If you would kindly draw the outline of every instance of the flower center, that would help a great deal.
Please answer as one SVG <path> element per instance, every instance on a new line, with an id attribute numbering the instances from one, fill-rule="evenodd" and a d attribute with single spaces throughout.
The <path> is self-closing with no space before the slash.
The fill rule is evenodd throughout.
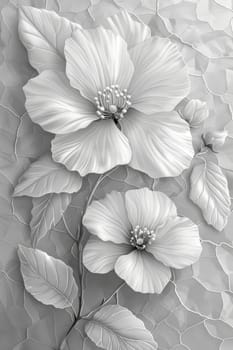
<path id="1" fill-rule="evenodd" d="M 147 227 L 141 228 L 138 224 L 135 228 L 130 231 L 130 244 L 140 250 L 144 250 L 149 243 L 149 245 L 155 240 L 156 236 L 154 230 L 149 230 Z"/>
<path id="2" fill-rule="evenodd" d="M 107 87 L 102 91 L 98 91 L 98 96 L 94 97 L 97 108 L 96 115 L 101 119 L 113 119 L 117 121 L 123 118 L 131 104 L 131 96 L 127 94 L 127 89 L 121 90 L 118 85 L 111 85 L 111 87 Z"/>

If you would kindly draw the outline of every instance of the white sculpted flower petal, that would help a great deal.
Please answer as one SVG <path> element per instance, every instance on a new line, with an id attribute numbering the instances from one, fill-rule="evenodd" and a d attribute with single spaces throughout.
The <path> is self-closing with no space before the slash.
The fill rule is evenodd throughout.
<path id="1" fill-rule="evenodd" d="M 129 244 L 129 234 L 131 227 L 127 215 L 124 198 L 122 193 L 113 191 L 105 196 L 103 200 L 93 201 L 86 211 L 83 218 L 83 225 L 87 228 L 89 232 L 97 236 L 104 241 L 111 241 L 118 244 L 123 243 Z"/>
<path id="2" fill-rule="evenodd" d="M 98 91 L 102 91 L 103 89 L 112 85 L 119 85 L 122 90 L 127 88 L 133 74 L 134 68 L 127 49 L 127 45 L 123 39 L 118 35 L 115 35 L 111 30 L 107 30 L 102 27 L 97 27 L 99 28 L 88 30 L 77 30 L 70 39 L 67 39 L 65 46 L 65 54 L 67 62 L 66 71 L 72 86 L 77 89 L 87 98 L 92 101 L 93 101 L 96 96 Z"/>
<path id="3" fill-rule="evenodd" d="M 73 132 L 79 129 L 87 127 L 91 122 L 97 119 L 94 106 L 87 100 L 82 97 L 79 92 L 71 87 L 64 73 L 46 70 L 36 77 L 32 79 L 24 86 L 24 90 L 26 97 L 26 101 L 25 106 L 33 122 L 37 123 L 45 130 L 53 133 L 62 134 Z"/>
<path id="4" fill-rule="evenodd" d="M 130 55 L 135 67 L 134 74 L 128 90 L 132 97 L 132 106 L 144 113 L 149 114 L 159 112 L 170 111 L 189 93 L 190 85 L 187 70 L 184 62 L 175 44 L 166 38 L 154 37 L 139 44 L 130 50 Z"/>
<path id="5" fill-rule="evenodd" d="M 77 171 L 83 176 L 89 173 L 103 173 L 120 164 L 128 164 L 131 158 L 131 149 L 127 139 L 116 126 L 112 120 L 107 120 L 103 121 L 101 120 L 93 123 L 86 128 L 70 134 L 64 135 L 57 135 L 52 142 L 52 154 L 55 161 L 63 163 L 69 170 Z"/>
<path id="6" fill-rule="evenodd" d="M 121 121 L 122 131 L 128 138 L 132 151 L 132 159 L 130 163 L 130 166 L 146 173 L 152 177 L 166 177 L 179 175 L 184 169 L 188 168 L 193 157 L 194 152 L 192 144 L 192 139 L 189 126 L 175 111 L 167 113 L 162 113 L 151 115 L 143 115 L 139 112 L 133 111 L 129 111 L 126 117 Z"/>
<path id="7" fill-rule="evenodd" d="M 151 37 L 151 32 L 149 27 L 135 18 L 133 18 L 127 11 L 123 10 L 118 13 L 110 17 L 106 18 L 107 19 L 101 23 L 105 28 L 110 29 L 116 34 L 120 35 L 126 42 L 128 45 L 128 49 L 143 41 Z"/>
<path id="8" fill-rule="evenodd" d="M 151 253 L 157 259 L 167 266 L 179 269 L 190 265 L 197 261 L 201 253 L 202 249 L 197 225 L 194 224 L 190 219 L 182 217 L 175 217 L 177 218 L 172 218 L 161 228 L 157 231 L 155 240 L 153 241 L 151 245 L 147 245 L 147 251 Z"/>
<path id="9" fill-rule="evenodd" d="M 155 229 L 159 226 L 164 224 L 170 217 L 175 217 L 177 214 L 176 207 L 174 203 L 164 193 L 156 191 L 152 191 L 147 188 L 143 188 L 136 190 L 130 190 L 126 192 L 125 197 L 125 203 L 128 215 L 129 220 L 133 227 L 135 227 L 138 225 L 141 227 L 146 227 L 151 230 Z"/>
<path id="10" fill-rule="evenodd" d="M 116 260 L 122 255 L 128 254 L 132 248 L 128 245 L 122 244 L 115 244 L 111 242 L 104 242 L 97 238 L 90 238 L 84 248 L 83 255 L 83 262 L 86 268 L 93 273 L 107 273 L 113 270 Z"/>
<path id="11" fill-rule="evenodd" d="M 142 252 L 135 250 L 127 255 L 120 256 L 116 263 L 114 268 L 117 275 L 121 278 L 134 290 L 138 292 L 145 293 L 161 293 L 169 281 L 171 277 L 171 273 L 170 269 L 158 261 L 150 254 L 146 252 Z"/>

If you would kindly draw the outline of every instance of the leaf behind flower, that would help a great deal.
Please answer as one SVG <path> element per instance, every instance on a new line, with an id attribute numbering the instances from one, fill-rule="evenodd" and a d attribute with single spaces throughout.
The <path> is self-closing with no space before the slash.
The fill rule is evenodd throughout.
<path id="1" fill-rule="evenodd" d="M 49 194 L 39 198 L 33 198 L 32 218 L 30 223 L 32 240 L 34 245 L 48 233 L 48 231 L 56 225 L 62 217 L 63 214 L 66 210 L 71 201 L 72 197 L 71 194 L 62 193 L 60 194 Z"/>
<path id="2" fill-rule="evenodd" d="M 19 15 L 19 35 L 22 42 L 28 51 L 29 60 L 31 64 L 39 73 L 47 69 L 64 71 L 65 69 L 64 48 L 65 40 L 71 36 L 74 30 L 81 27 L 77 24 L 72 22 L 58 15 L 53 11 L 48 11 L 44 9 L 38 9 L 28 6 L 24 6 L 20 8 Z"/>
<path id="3" fill-rule="evenodd" d="M 14 196 L 23 196 L 40 197 L 48 193 L 59 193 L 64 192 L 71 193 L 78 192 L 82 184 L 82 180 L 80 176 L 77 172 L 69 171 L 62 165 L 54 161 L 50 155 L 46 154 L 39 158 L 37 161 L 33 162 L 20 178 L 18 183 L 15 188 L 14 192 Z"/>

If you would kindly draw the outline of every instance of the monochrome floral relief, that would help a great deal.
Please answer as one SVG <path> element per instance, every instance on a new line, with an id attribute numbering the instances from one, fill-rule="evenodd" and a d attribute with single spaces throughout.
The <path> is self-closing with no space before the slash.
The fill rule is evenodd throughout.
<path id="1" fill-rule="evenodd" d="M 37 123 L 45 130 L 56 134 L 51 147 L 53 159 L 64 164 L 70 170 L 78 171 L 83 177 L 89 173 L 102 173 L 120 164 L 127 164 L 146 173 L 152 177 L 171 176 L 179 175 L 190 164 L 193 154 L 191 135 L 188 126 L 173 109 L 189 92 L 189 81 L 186 67 L 177 47 L 167 39 L 151 35 L 149 27 L 135 20 L 125 10 L 103 21 L 103 25 L 93 29 L 76 28 L 64 42 L 64 65 L 57 65 L 50 63 L 49 67 L 43 67 L 33 64 L 40 74 L 29 81 L 24 88 L 26 99 L 26 108 L 32 120 Z M 27 48 L 28 32 L 24 30 L 24 17 L 28 10 L 23 10 L 23 21 L 20 25 L 20 35 Z M 44 17 L 40 10 L 34 10 L 36 16 Z M 50 20 L 54 19 L 55 14 L 45 13 Z"/>
<path id="2" fill-rule="evenodd" d="M 1 255 L 2 286 L 0 290 L 0 345 L 6 350 L 68 349 L 179 350 L 227 350 L 233 347 L 233 306 L 232 285 L 233 261 L 232 208 L 233 135 L 232 118 L 232 4 L 220 0 L 200 1 L 195 0 L 141 1 L 67 1 L 7 0 L 1 7 L 0 105 L 1 115 L 1 212 L 0 221 L 2 246 Z"/>
<path id="3" fill-rule="evenodd" d="M 126 191 L 125 196 L 118 192 L 112 192 L 103 199 L 92 203 L 88 208 L 83 218 L 83 225 L 97 238 L 90 238 L 84 249 L 83 256 L 84 265 L 92 272 L 99 273 L 107 273 L 113 269 L 133 290 L 143 293 L 161 293 L 171 277 L 171 267 L 180 269 L 190 265 L 199 258 L 201 251 L 201 245 L 197 226 L 191 222 L 188 218 L 178 217 L 176 207 L 168 197 L 162 193 L 144 188 L 143 189 Z"/>

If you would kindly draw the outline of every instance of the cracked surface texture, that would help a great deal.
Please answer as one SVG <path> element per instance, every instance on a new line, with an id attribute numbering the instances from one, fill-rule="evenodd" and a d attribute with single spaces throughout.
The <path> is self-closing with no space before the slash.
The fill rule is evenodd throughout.
<path id="1" fill-rule="evenodd" d="M 60 310 L 41 304 L 25 291 L 19 269 L 19 262 L 16 252 L 17 244 L 30 245 L 30 229 L 29 225 L 32 202 L 30 198 L 26 197 L 12 199 L 13 190 L 18 178 L 32 162 L 49 149 L 51 137 L 38 126 L 32 123 L 24 108 L 25 100 L 22 87 L 35 73 L 28 61 L 26 51 L 20 42 L 17 31 L 17 7 L 26 5 L 53 10 L 87 28 L 93 26 L 93 18 L 98 22 L 101 17 L 113 14 L 121 7 L 125 7 L 150 25 L 153 34 L 169 37 L 178 45 L 188 66 L 192 86 L 189 98 L 197 98 L 207 102 L 211 114 L 208 123 L 216 129 L 221 129 L 232 119 L 231 112 L 233 105 L 233 14 L 232 1 L 220 0 L 165 0 L 155 3 L 155 0 L 144 1 L 98 0 L 1 0 L 0 5 L 1 9 L 0 68 L 0 251 L 0 348 L 6 350 L 54 350 L 58 348 L 72 321 L 70 310 Z M 121 168 L 106 180 L 96 193 L 96 198 L 102 198 L 106 192 L 140 187 L 143 182 L 169 195 L 175 201 L 179 214 L 187 216 L 199 225 L 200 233 L 203 243 L 203 251 L 200 260 L 191 267 L 174 273 L 173 279 L 167 286 L 161 295 L 143 295 L 134 292 L 127 287 L 122 288 L 117 296 L 119 303 L 127 307 L 142 319 L 157 341 L 159 350 L 233 350 L 233 248 L 232 213 L 225 229 L 221 233 L 205 223 L 200 210 L 188 197 L 189 183 L 187 174 L 174 178 L 161 179 L 152 183 L 146 175 L 139 176 L 127 168 Z M 73 199 L 62 219 L 38 244 L 38 248 L 66 262 L 75 270 L 77 253 L 75 242 L 82 208 L 91 185 L 96 178 L 91 174 L 84 182 L 81 190 Z M 84 313 L 100 303 L 104 297 L 108 297 L 119 283 L 118 277 L 112 273 L 100 276 L 85 272 Z M 81 336 L 78 329 L 73 329 L 64 350 L 73 350 L 77 349 L 92 350 L 98 349 L 91 341 Z M 232 195 L 232 173 L 227 173 Z M 158 15 L 153 14 L 157 5 Z"/>

